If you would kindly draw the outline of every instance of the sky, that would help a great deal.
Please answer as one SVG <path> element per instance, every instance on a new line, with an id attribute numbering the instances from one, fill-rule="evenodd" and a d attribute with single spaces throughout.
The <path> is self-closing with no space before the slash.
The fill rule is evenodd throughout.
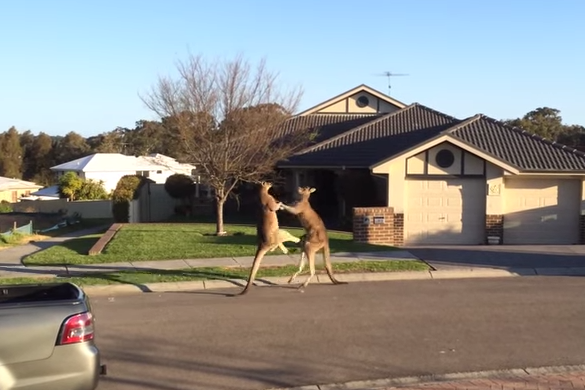
<path id="1" fill-rule="evenodd" d="M 210 59 L 230 59 L 240 54 L 253 63 L 265 58 L 270 69 L 278 73 L 282 85 L 302 85 L 304 93 L 299 112 L 363 83 L 387 94 L 387 79 L 379 74 L 387 71 L 409 75 L 392 78 L 391 97 L 407 104 L 417 102 L 461 119 L 480 113 L 499 119 L 517 118 L 536 108 L 546 106 L 559 109 L 564 123 L 585 125 L 585 112 L 582 94 L 585 86 L 585 0 L 428 0 L 310 1 L 228 0 L 215 2 L 194 0 L 104 0 L 100 1 L 46 0 L 0 1 L 0 132 L 14 126 L 19 130 L 61 135 L 74 131 L 86 137 L 112 130 L 119 126 L 132 128 L 139 119 L 158 119 L 141 101 L 139 94 L 148 91 L 160 75 L 174 74 L 176 61 L 186 59 L 189 54 L 200 54 Z"/>

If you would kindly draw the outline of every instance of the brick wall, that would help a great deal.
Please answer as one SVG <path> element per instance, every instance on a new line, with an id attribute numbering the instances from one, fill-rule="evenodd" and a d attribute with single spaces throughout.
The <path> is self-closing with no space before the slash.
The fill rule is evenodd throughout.
<path id="1" fill-rule="evenodd" d="M 487 242 L 487 237 L 492 236 L 500 237 L 500 244 L 503 244 L 504 224 L 504 215 L 486 215 L 486 244 Z"/>
<path id="2" fill-rule="evenodd" d="M 580 224 L 579 228 L 580 230 L 579 239 L 580 239 L 579 243 L 581 244 L 585 244 L 585 215 L 580 215 Z"/>
<path id="3" fill-rule="evenodd" d="M 394 214 L 394 222 L 393 226 L 394 230 L 393 232 L 394 240 L 393 245 L 399 246 L 404 244 L 404 214 L 400 213 L 401 214 Z"/>
<path id="4" fill-rule="evenodd" d="M 360 207 L 358 208 L 353 208 L 353 237 L 354 241 L 367 243 L 396 245 L 398 239 L 402 244 L 402 229 L 397 233 L 397 226 L 403 226 L 403 220 L 402 214 L 394 215 L 393 208 L 383 207 Z"/>

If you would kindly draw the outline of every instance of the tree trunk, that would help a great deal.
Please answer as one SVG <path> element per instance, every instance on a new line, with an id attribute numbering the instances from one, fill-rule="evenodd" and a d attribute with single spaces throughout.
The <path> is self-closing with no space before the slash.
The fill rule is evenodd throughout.
<path id="1" fill-rule="evenodd" d="M 225 198 L 216 197 L 216 235 L 218 236 L 222 236 L 226 235 L 226 233 L 224 229 L 224 221 L 223 214 L 224 208 Z"/>

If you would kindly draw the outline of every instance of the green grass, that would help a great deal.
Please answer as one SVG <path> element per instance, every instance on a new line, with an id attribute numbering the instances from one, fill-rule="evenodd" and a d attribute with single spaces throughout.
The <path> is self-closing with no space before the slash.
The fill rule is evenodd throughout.
<path id="1" fill-rule="evenodd" d="M 231 235 L 221 237 L 213 235 L 215 228 L 214 224 L 140 224 L 123 226 L 101 254 L 93 256 L 87 255 L 88 251 L 99 238 L 100 234 L 84 236 L 44 250 L 25 258 L 24 263 L 30 265 L 69 264 L 114 263 L 119 262 L 199 258 L 207 258 L 253 256 L 256 249 L 256 227 L 248 225 L 226 225 L 226 229 Z M 373 252 L 394 250 L 392 246 L 376 245 L 352 242 L 352 233 L 329 231 L 331 252 Z M 294 243 L 286 242 L 290 254 L 301 253 Z M 299 228 L 285 228 L 298 238 L 303 234 L 303 230 Z M 267 256 L 282 254 L 279 248 Z"/>
<path id="2" fill-rule="evenodd" d="M 94 273 L 76 277 L 42 278 L 0 278 L 0 285 L 57 282 L 72 282 L 81 286 L 98 285 L 129 284 L 137 285 L 150 283 L 191 281 L 204 280 L 218 280 L 234 278 L 241 279 L 247 279 L 249 272 L 249 268 L 206 267 L 202 268 L 175 270 L 141 271 L 125 271 L 110 273 Z M 334 273 L 394 272 L 405 271 L 424 271 L 430 268 L 424 263 L 417 260 L 389 260 L 385 261 L 364 261 L 333 264 Z M 295 265 L 275 267 L 261 267 L 256 278 L 276 276 L 290 276 L 298 269 Z M 323 264 L 317 264 L 317 273 L 324 273 Z M 307 276 L 308 269 L 307 267 L 301 276 Z"/>

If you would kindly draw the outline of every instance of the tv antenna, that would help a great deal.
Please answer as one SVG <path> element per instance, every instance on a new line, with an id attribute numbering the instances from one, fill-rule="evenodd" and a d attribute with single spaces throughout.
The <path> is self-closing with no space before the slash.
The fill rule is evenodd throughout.
<path id="1" fill-rule="evenodd" d="M 376 76 L 383 76 L 387 77 L 388 81 L 388 96 L 390 96 L 391 90 L 391 77 L 400 76 L 408 76 L 408 74 L 400 73 L 395 73 L 388 71 L 387 71 L 380 73 L 376 74 Z"/>

